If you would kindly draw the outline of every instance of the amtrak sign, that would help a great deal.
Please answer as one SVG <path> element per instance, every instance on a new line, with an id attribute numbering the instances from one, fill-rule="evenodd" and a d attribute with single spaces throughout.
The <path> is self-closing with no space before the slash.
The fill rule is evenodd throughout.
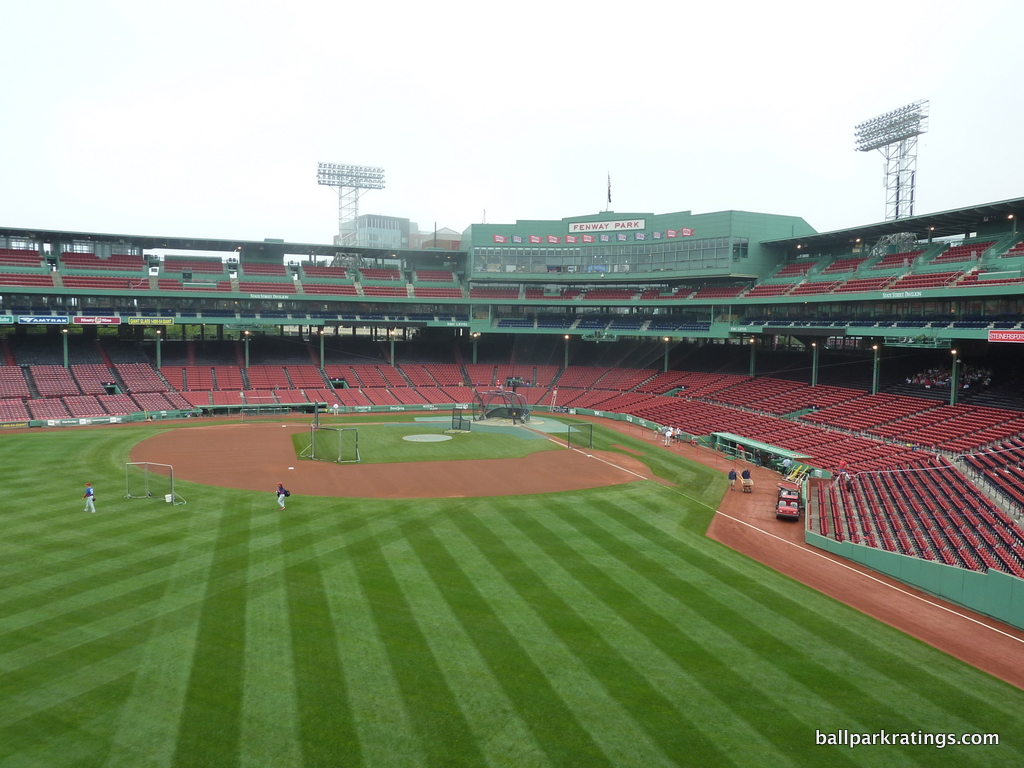
<path id="1" fill-rule="evenodd" d="M 69 315 L 20 315 L 17 320 L 18 324 L 29 325 L 67 325 L 69 322 Z"/>

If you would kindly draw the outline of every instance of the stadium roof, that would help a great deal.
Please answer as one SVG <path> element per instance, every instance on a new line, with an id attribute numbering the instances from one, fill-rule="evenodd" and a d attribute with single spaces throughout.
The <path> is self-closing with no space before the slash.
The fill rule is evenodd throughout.
<path id="1" fill-rule="evenodd" d="M 388 249 L 321 244 L 293 243 L 274 239 L 254 240 L 172 237 L 117 234 L 6 227 L 0 227 L 0 236 L 56 244 L 69 244 L 77 241 L 133 245 L 145 250 L 155 249 L 193 251 L 232 252 L 259 250 L 266 248 L 292 255 L 333 256 L 341 252 L 357 253 L 367 258 L 387 258 L 397 253 L 423 255 L 425 251 L 404 249 Z M 436 256 L 437 250 L 428 253 Z"/>
<path id="2" fill-rule="evenodd" d="M 977 230 L 981 226 L 994 218 L 1006 218 L 1011 215 L 1018 219 L 1024 217 L 1024 197 L 959 209 L 910 217 L 847 229 L 804 236 L 762 241 L 762 245 L 787 247 L 801 245 L 805 248 L 826 248 L 832 246 L 846 244 L 858 238 L 870 243 L 886 235 L 904 232 L 916 233 L 923 239 L 929 237 L 937 238 L 961 235 Z"/>

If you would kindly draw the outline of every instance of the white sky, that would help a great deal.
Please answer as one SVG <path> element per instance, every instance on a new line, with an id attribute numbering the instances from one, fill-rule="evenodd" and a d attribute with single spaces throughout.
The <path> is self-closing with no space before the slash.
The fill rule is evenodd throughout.
<path id="1" fill-rule="evenodd" d="M 613 180 L 613 211 L 630 212 L 746 210 L 802 216 L 819 232 L 881 221 L 885 212 L 882 157 L 854 152 L 853 125 L 918 99 L 930 99 L 930 129 L 918 146 L 918 214 L 1024 196 L 1020 45 L 1024 8 L 1021 0 L 862 0 L 856 3 L 791 0 L 775 2 L 487 2 L 187 0 L 157 4 L 134 0 L 7 0 L 0 13 L 0 226 L 159 235 L 328 242 L 337 230 L 337 195 L 315 183 L 318 161 L 383 166 L 388 188 L 364 195 L 359 212 L 410 217 L 424 229 L 487 222 L 559 218 L 604 210 L 607 172 Z"/>

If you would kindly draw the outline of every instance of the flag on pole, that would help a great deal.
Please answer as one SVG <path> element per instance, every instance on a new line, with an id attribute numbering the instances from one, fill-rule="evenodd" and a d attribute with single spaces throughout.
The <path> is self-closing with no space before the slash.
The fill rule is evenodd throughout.
<path id="1" fill-rule="evenodd" d="M 612 194 L 610 176 L 610 171 L 608 174 L 607 199 L 609 205 L 612 201 Z"/>

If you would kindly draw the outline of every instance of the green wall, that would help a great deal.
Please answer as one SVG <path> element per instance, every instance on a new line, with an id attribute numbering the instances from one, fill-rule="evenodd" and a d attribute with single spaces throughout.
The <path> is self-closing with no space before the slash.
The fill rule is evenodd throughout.
<path id="1" fill-rule="evenodd" d="M 842 556 L 928 592 L 1024 630 L 1024 581 L 996 570 L 979 572 L 895 553 L 849 542 L 840 542 L 805 530 L 805 541 L 813 546 Z"/>

